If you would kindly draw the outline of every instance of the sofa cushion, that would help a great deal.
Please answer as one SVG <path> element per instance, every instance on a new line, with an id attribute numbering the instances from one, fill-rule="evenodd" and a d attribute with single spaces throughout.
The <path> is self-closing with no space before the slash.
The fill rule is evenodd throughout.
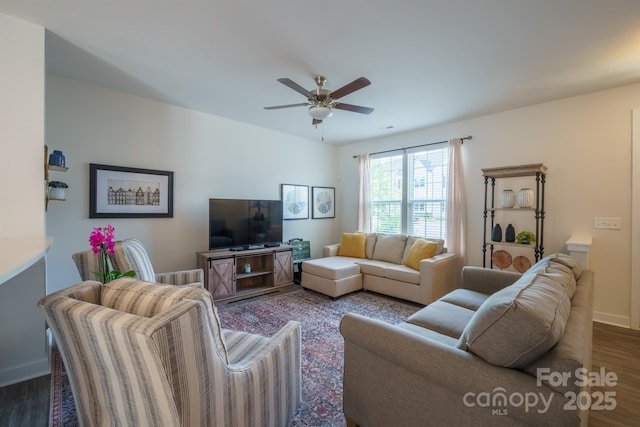
<path id="1" fill-rule="evenodd" d="M 454 338 L 460 337 L 469 321 L 470 321 L 476 312 L 462 307 L 438 300 L 415 313 L 407 319 L 407 323 L 423 327 Z"/>
<path id="2" fill-rule="evenodd" d="M 375 246 L 377 239 L 377 233 L 366 233 L 365 254 L 367 259 L 373 259 L 373 255 Z"/>
<path id="3" fill-rule="evenodd" d="M 436 332 L 436 331 L 413 324 L 404 322 L 397 325 L 397 327 L 411 332 L 426 338 L 432 340 L 436 341 L 451 347 L 455 347 L 458 339 Z"/>
<path id="4" fill-rule="evenodd" d="M 357 258 L 335 256 L 333 257 L 320 258 L 302 262 L 302 269 L 303 272 L 328 279 L 338 280 L 360 274 L 360 266 L 356 264 Z"/>
<path id="5" fill-rule="evenodd" d="M 416 285 L 420 284 L 420 273 L 414 269 L 403 265 L 393 265 L 386 268 L 384 272 L 384 277 L 401 282 L 408 283 Z"/>
<path id="6" fill-rule="evenodd" d="M 373 259 L 378 260 L 391 262 L 397 264 L 401 264 L 404 252 L 405 245 L 407 236 L 399 234 L 378 234 L 373 254 Z"/>
<path id="7" fill-rule="evenodd" d="M 465 289 L 455 289 L 441 298 L 440 301 L 446 302 L 466 308 L 475 311 L 485 302 L 489 295 L 476 291 Z"/>
<path id="8" fill-rule="evenodd" d="M 213 305 L 210 293 L 203 288 L 164 285 L 159 289 L 158 284 L 131 278 L 120 278 L 102 285 L 100 305 L 144 317 L 152 317 L 164 311 L 184 299 L 190 299 L 199 300 L 212 309 Z"/>
<path id="9" fill-rule="evenodd" d="M 343 233 L 340 246 L 338 250 L 338 255 L 340 256 L 360 258 L 365 258 L 365 251 L 366 235 L 363 233 Z"/>
<path id="10" fill-rule="evenodd" d="M 420 270 L 420 261 L 424 259 L 433 257 L 436 253 L 437 248 L 437 244 L 433 242 L 423 239 L 416 239 L 410 250 L 408 254 L 402 263 L 416 270 Z"/>
<path id="11" fill-rule="evenodd" d="M 590 310 L 584 307 L 573 307 L 568 320 L 566 330 L 559 342 L 547 352 L 525 367 L 524 371 L 537 378 L 540 369 L 545 369 L 550 373 L 556 374 L 560 373 L 567 375 L 568 381 L 549 381 L 548 377 L 541 379 L 543 383 L 562 394 L 572 390 L 576 394 L 580 392 L 575 376 L 578 368 L 589 365 L 591 352 L 584 352 L 585 347 L 591 348 L 592 344 L 587 325 L 591 324 Z"/>
<path id="12" fill-rule="evenodd" d="M 554 277 L 548 277 L 543 272 L 533 276 L 526 274 L 513 284 L 491 295 L 479 308 L 465 329 L 458 343 L 458 347 L 472 352 L 492 364 L 505 367 L 522 368 L 536 359 L 555 345 L 563 334 L 570 311 L 570 299 L 568 293 L 568 288 L 558 283 Z"/>
<path id="13" fill-rule="evenodd" d="M 564 254 L 556 253 L 548 256 L 542 259 L 523 274 L 523 276 L 533 277 L 537 274 L 544 273 L 550 275 L 557 275 L 557 281 L 561 283 L 564 286 L 568 286 L 569 296 L 571 298 L 575 292 L 576 288 L 576 279 L 579 275 L 578 272 L 581 272 L 576 260 Z"/>
<path id="14" fill-rule="evenodd" d="M 417 239 L 422 239 L 436 243 L 437 247 L 435 255 L 438 255 L 444 252 L 444 239 L 434 239 L 412 236 L 407 236 L 407 238 L 403 255 L 402 263 L 404 264 L 409 253 L 413 245 Z"/>
<path id="15" fill-rule="evenodd" d="M 213 322 L 212 327 L 217 330 L 216 334 L 221 338 L 214 341 L 220 355 L 227 361 L 227 352 L 216 308 L 211 293 L 202 287 L 165 285 L 124 277 L 107 283 L 102 286 L 100 305 L 142 317 L 152 317 L 168 309 L 183 300 L 195 300 L 201 302 L 212 315 Z"/>
<path id="16" fill-rule="evenodd" d="M 395 264 L 383 261 L 371 260 L 357 260 L 356 262 L 360 267 L 360 272 L 363 274 L 367 274 L 375 276 L 384 277 L 386 268 L 393 266 Z"/>

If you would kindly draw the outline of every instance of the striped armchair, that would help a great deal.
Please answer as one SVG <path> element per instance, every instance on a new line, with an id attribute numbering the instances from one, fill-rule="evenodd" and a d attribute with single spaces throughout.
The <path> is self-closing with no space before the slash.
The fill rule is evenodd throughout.
<path id="1" fill-rule="evenodd" d="M 136 278 L 141 280 L 160 283 L 178 285 L 204 286 L 204 273 L 202 269 L 197 269 L 185 270 L 167 273 L 155 273 L 148 255 L 144 247 L 140 241 L 136 239 L 128 239 L 116 242 L 114 249 L 114 255 L 110 256 L 110 261 L 113 267 L 117 271 L 124 272 L 132 270 L 136 272 Z M 95 280 L 96 276 L 91 273 L 100 271 L 99 256 L 93 253 L 91 249 L 83 252 L 74 253 L 72 257 L 80 274 L 81 280 Z"/>
<path id="2" fill-rule="evenodd" d="M 291 321 L 270 338 L 222 329 L 211 294 L 203 288 L 169 286 L 128 278 L 121 278 L 104 285 L 94 281 L 86 281 L 46 296 L 38 303 L 53 333 L 67 371 L 81 426 L 117 425 L 122 426 L 287 426 L 301 399 L 300 323 Z"/>

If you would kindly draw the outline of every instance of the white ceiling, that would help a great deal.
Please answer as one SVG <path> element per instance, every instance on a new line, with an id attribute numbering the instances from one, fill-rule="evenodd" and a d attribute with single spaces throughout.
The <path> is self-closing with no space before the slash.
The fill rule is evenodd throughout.
<path id="1" fill-rule="evenodd" d="M 47 70 L 57 74 L 302 137 L 340 144 L 429 126 L 640 81 L 640 0 L 329 0 L 319 1 L 297 0 L 100 0 L 0 0 L 0 12 L 44 26 L 47 30 Z M 267 111 L 262 107 L 305 102 L 304 96 L 275 81 L 285 76 L 308 89 L 316 87 L 313 79 L 318 73 L 328 77 L 326 88 L 334 90 L 363 75 L 373 84 L 342 98 L 343 102 L 376 108 L 370 116 L 339 110 L 315 130 L 305 107 Z"/>

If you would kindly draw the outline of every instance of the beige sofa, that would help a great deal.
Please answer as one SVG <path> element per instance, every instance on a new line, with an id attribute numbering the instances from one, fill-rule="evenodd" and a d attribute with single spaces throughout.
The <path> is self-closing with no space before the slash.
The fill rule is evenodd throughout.
<path id="1" fill-rule="evenodd" d="M 344 411 L 347 418 L 363 427 L 398 425 L 407 426 L 494 426 L 505 425 L 570 426 L 587 425 L 588 409 L 578 409 L 585 401 L 575 402 L 580 393 L 590 397 L 588 384 L 579 374 L 591 373 L 592 325 L 594 274 L 592 270 L 582 270 L 575 260 L 563 254 L 554 254 L 541 260 L 523 275 L 474 267 L 464 267 L 461 287 L 415 313 L 404 323 L 393 325 L 350 313 L 342 319 L 340 328 L 345 340 L 344 359 Z"/>
<path id="2" fill-rule="evenodd" d="M 302 262 L 301 286 L 335 298 L 348 293 L 364 289 L 426 305 L 457 287 L 459 283 L 458 255 L 447 252 L 443 240 L 432 240 L 438 244 L 434 256 L 420 261 L 418 270 L 405 265 L 411 249 L 418 238 L 400 234 L 367 233 L 363 257 L 339 256 L 340 243 L 323 247 L 323 258 Z"/>

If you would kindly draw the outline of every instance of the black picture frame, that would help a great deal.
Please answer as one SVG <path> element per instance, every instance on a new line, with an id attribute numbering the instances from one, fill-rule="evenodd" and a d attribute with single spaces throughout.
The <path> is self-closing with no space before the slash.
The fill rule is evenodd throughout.
<path id="1" fill-rule="evenodd" d="M 90 168 L 89 209 L 89 218 L 173 218 L 173 172 L 167 171 L 127 167 L 96 164 L 91 163 Z"/>
<path id="2" fill-rule="evenodd" d="M 312 218 L 314 219 L 335 218 L 335 187 L 325 187 L 313 186 L 311 195 L 312 199 Z"/>
<path id="3" fill-rule="evenodd" d="M 283 219 L 286 220 L 309 219 L 309 185 L 281 184 L 281 198 L 283 206 Z"/>

